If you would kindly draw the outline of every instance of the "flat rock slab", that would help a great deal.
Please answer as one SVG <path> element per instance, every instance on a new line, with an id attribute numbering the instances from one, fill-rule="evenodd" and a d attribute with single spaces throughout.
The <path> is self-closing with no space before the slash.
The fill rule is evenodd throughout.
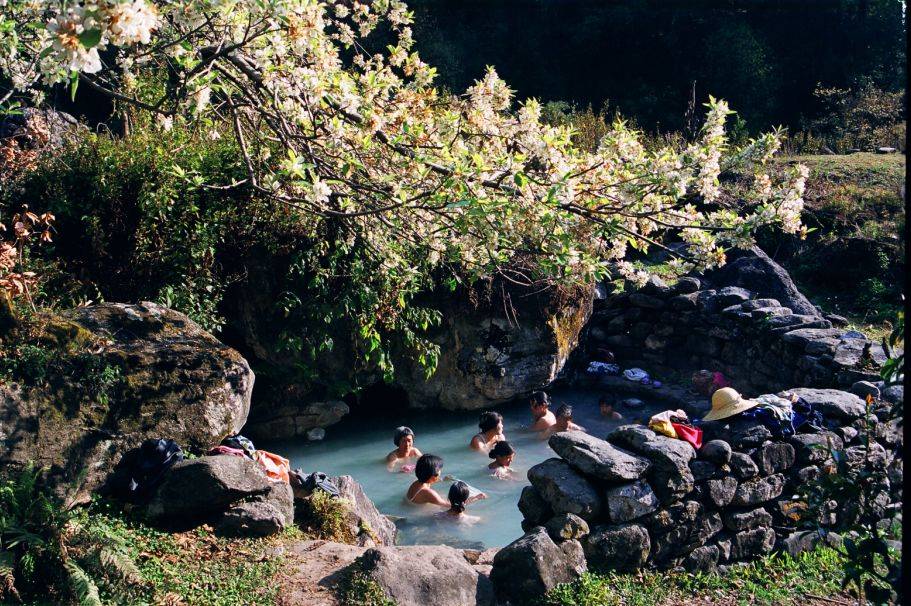
<path id="1" fill-rule="evenodd" d="M 812 405 L 814 409 L 820 411 L 825 417 L 839 421 L 850 421 L 861 417 L 865 414 L 866 408 L 864 400 L 852 393 L 834 389 L 798 388 L 780 392 L 779 396 L 786 397 L 792 394 L 802 398 Z"/>
<path id="2" fill-rule="evenodd" d="M 649 459 L 653 465 L 649 472 L 650 484 L 662 502 L 667 503 L 683 496 L 693 489 L 695 480 L 688 464 L 696 457 L 695 450 L 689 443 L 657 434 L 651 430 L 638 425 L 624 425 L 616 429 L 608 435 L 608 441 L 628 448 L 634 452 Z"/>
<path id="3" fill-rule="evenodd" d="M 561 459 L 551 458 L 530 468 L 527 475 L 530 482 L 540 495 L 550 506 L 555 513 L 572 513 L 588 521 L 595 519 L 601 514 L 603 507 L 603 500 L 594 486 L 582 475 Z"/>
<path id="4" fill-rule="evenodd" d="M 641 568 L 647 562 L 651 548 L 649 533 L 643 526 L 631 523 L 596 527 L 583 541 L 583 545 L 586 556 L 593 565 L 602 568 L 623 571 L 631 571 Z"/>
<path id="5" fill-rule="evenodd" d="M 291 544 L 284 549 L 282 554 L 286 559 L 276 580 L 280 587 L 276 597 L 276 606 L 339 606 L 334 588 L 342 578 L 347 567 L 365 552 L 365 548 L 346 544 L 320 540 L 309 540 Z"/>
<path id="6" fill-rule="evenodd" d="M 555 434 L 549 439 L 548 444 L 556 453 L 578 471 L 605 480 L 619 482 L 636 480 L 642 477 L 650 466 L 649 460 L 617 447 L 608 442 L 580 431 L 568 431 Z"/>
<path id="7" fill-rule="evenodd" d="M 623 523 L 639 518 L 656 510 L 659 505 L 659 500 L 647 482 L 641 480 L 631 483 L 608 488 L 605 497 L 610 521 L 614 523 Z"/>

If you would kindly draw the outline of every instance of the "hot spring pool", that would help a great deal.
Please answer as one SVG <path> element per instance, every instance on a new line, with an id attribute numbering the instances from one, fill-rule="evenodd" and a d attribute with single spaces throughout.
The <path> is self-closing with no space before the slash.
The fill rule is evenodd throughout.
<path id="1" fill-rule="evenodd" d="M 530 423 L 530 413 L 526 403 L 497 409 L 504 417 L 504 433 L 517 452 L 514 466 L 516 480 L 498 480 L 489 475 L 487 455 L 470 450 L 467 445 L 478 430 L 477 419 L 480 412 L 406 411 L 381 415 L 352 415 L 327 430 L 325 439 L 316 443 L 301 440 L 267 443 L 260 446 L 289 458 L 293 468 L 301 468 L 306 472 L 321 471 L 331 475 L 351 475 L 359 482 L 381 512 L 394 518 L 399 531 L 398 544 L 444 544 L 461 548 L 482 548 L 503 546 L 522 535 L 521 516 L 517 504 L 522 488 L 528 484 L 526 473 L 529 467 L 555 455 L 544 440 L 523 428 Z M 452 475 L 485 492 L 488 498 L 469 505 L 468 513 L 482 518 L 473 525 L 458 524 L 436 518 L 431 514 L 441 509 L 430 506 L 414 506 L 405 502 L 404 495 L 415 474 L 387 472 L 384 458 L 394 447 L 392 440 L 394 428 L 406 424 L 416 432 L 415 444 L 422 452 L 441 456 L 444 460 L 443 476 Z M 648 405 L 635 411 L 616 407 L 625 419 L 609 422 L 600 416 L 597 402 L 601 391 L 563 389 L 550 391 L 553 412 L 563 403 L 572 404 L 574 411 L 574 422 L 583 426 L 593 435 L 602 437 L 619 424 L 646 421 L 655 408 Z M 433 487 L 445 497 L 452 481 L 441 481 Z"/>

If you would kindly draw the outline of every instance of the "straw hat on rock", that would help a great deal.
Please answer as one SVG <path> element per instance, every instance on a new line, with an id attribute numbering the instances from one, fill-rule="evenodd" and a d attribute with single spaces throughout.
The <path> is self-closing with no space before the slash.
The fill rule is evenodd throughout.
<path id="1" fill-rule="evenodd" d="M 727 418 L 735 415 L 757 406 L 759 402 L 743 398 L 735 389 L 728 387 L 717 389 L 713 394 L 711 400 L 711 410 L 703 419 L 703 421 L 715 421 Z"/>

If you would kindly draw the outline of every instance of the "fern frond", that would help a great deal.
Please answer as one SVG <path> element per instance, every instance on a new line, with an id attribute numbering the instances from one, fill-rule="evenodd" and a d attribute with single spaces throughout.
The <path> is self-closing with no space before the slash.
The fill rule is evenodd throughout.
<path id="1" fill-rule="evenodd" d="M 98 587 L 88 574 L 75 562 L 70 560 L 66 562 L 64 566 L 67 573 L 67 578 L 69 586 L 76 599 L 79 606 L 103 606 L 99 593 Z"/>

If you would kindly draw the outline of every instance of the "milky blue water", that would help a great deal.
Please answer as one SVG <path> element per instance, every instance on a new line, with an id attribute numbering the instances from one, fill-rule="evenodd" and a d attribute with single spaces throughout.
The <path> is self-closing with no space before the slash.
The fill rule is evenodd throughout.
<path id="1" fill-rule="evenodd" d="M 379 415 L 351 415 L 338 424 L 327 428 L 325 440 L 317 442 L 299 440 L 257 445 L 290 458 L 293 468 L 301 468 L 306 472 L 321 471 L 331 475 L 351 475 L 359 482 L 381 512 L 394 518 L 399 531 L 398 544 L 443 544 L 463 548 L 501 547 L 522 535 L 521 516 L 517 504 L 522 488 L 528 484 L 526 473 L 529 467 L 555 455 L 543 439 L 524 428 L 531 422 L 529 408 L 525 404 L 497 409 L 504 417 L 504 433 L 517 452 L 513 466 L 516 480 L 501 480 L 492 477 L 487 467 L 491 460 L 485 454 L 469 450 L 469 442 L 478 431 L 477 422 L 479 412 L 405 411 Z M 415 446 L 423 452 L 441 456 L 444 461 L 443 476 L 451 475 L 485 492 L 489 498 L 470 504 L 466 513 L 481 518 L 474 524 L 459 523 L 438 515 L 442 508 L 429 505 L 411 505 L 404 500 L 405 492 L 415 477 L 413 473 L 388 472 L 384 458 L 393 448 L 393 431 L 399 425 L 411 426 L 416 435 Z M 649 417 L 648 408 L 636 411 L 616 409 L 626 417 L 619 422 L 602 419 L 598 407 L 599 391 L 563 389 L 551 391 L 552 411 L 565 402 L 574 407 L 574 421 L 601 438 L 620 423 L 639 422 Z M 445 498 L 452 480 L 435 483 L 434 488 Z"/>

